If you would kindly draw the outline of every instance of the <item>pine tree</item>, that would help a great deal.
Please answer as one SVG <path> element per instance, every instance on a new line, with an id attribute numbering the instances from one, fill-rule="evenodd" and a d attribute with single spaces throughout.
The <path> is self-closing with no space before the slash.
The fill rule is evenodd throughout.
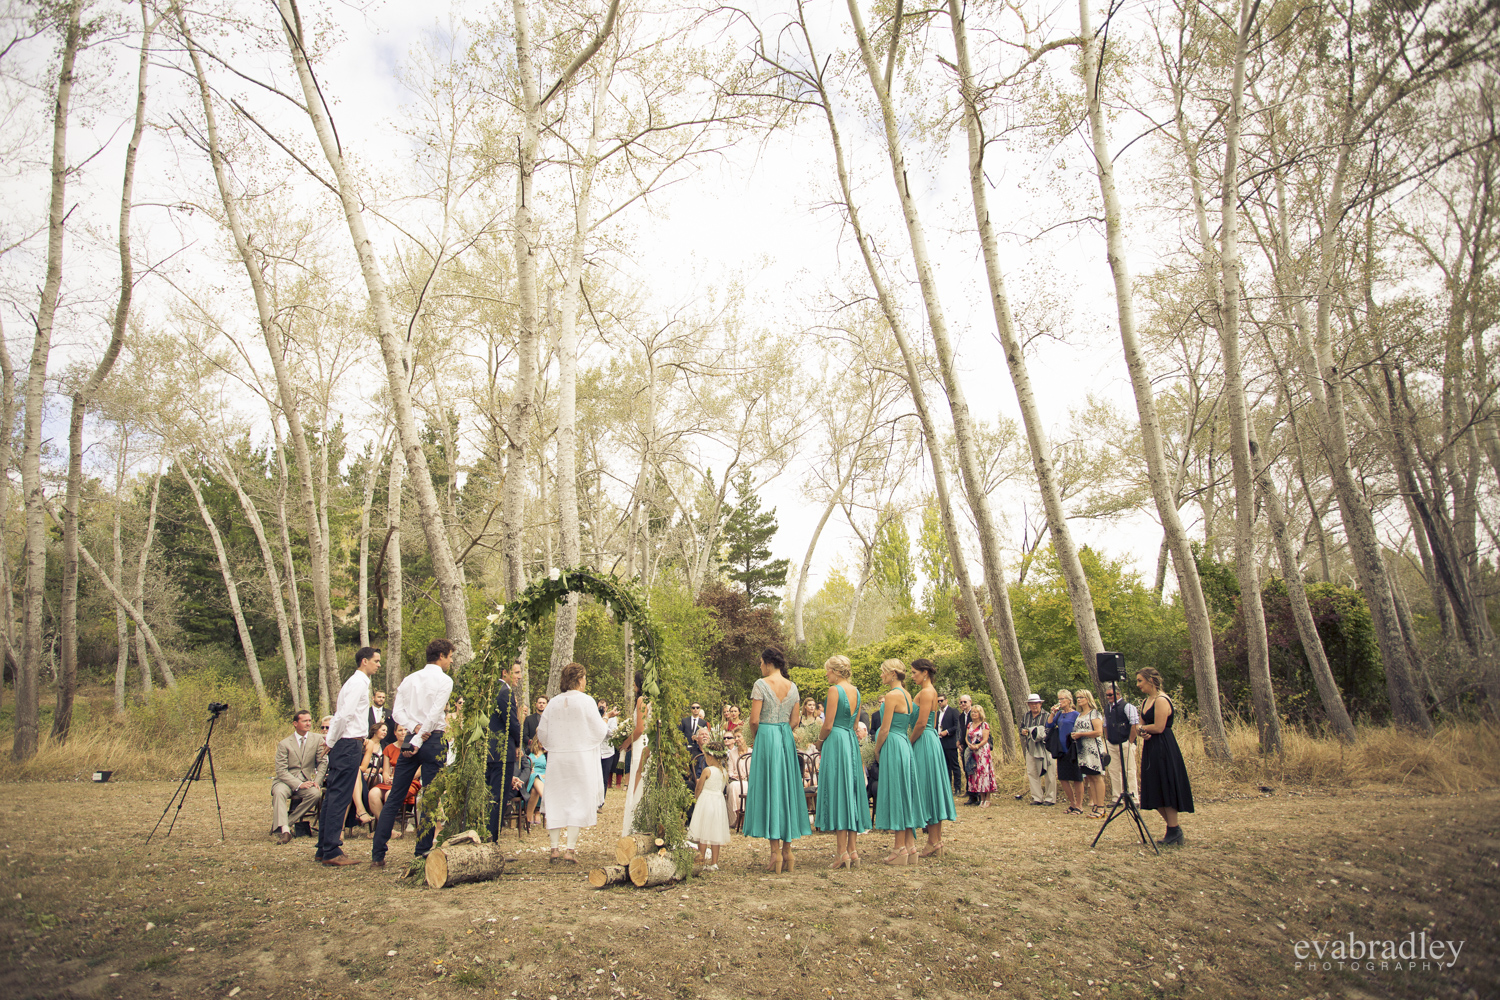
<path id="1" fill-rule="evenodd" d="M 773 604 L 779 599 L 773 590 L 784 586 L 790 565 L 787 559 L 771 560 L 770 540 L 778 529 L 774 508 L 762 513 L 759 498 L 753 491 L 750 475 L 746 469 L 735 480 L 736 503 L 731 509 L 724 526 L 725 562 L 730 580 L 743 586 L 752 606 Z"/>

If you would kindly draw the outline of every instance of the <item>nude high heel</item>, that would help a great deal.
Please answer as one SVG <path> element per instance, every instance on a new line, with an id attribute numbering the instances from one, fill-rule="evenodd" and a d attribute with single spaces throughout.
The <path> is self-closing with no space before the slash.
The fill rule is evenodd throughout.
<path id="1" fill-rule="evenodd" d="M 945 847 L 940 841 L 939 843 L 929 845 L 918 853 L 918 857 L 924 858 L 931 857 L 940 857 L 944 853 Z"/>
<path id="2" fill-rule="evenodd" d="M 906 853 L 904 849 L 897 849 L 884 860 L 883 864 L 891 866 L 905 866 L 907 863 Z"/>
<path id="3" fill-rule="evenodd" d="M 791 847 L 788 845 L 783 847 L 782 854 L 784 861 L 784 870 L 788 873 L 793 872 L 795 867 L 795 859 Z"/>
<path id="4" fill-rule="evenodd" d="M 846 853 L 839 854 L 834 864 L 830 866 L 830 870 L 837 870 L 843 868 L 851 868 L 851 862 L 850 855 Z"/>

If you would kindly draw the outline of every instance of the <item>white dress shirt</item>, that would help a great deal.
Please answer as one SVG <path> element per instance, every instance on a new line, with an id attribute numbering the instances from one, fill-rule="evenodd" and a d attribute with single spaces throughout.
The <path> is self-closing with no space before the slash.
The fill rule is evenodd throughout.
<path id="1" fill-rule="evenodd" d="M 337 709 L 324 740 L 326 748 L 332 749 L 338 740 L 344 738 L 358 738 L 362 740 L 368 736 L 368 717 L 371 686 L 370 676 L 359 669 L 347 679 L 340 691 L 336 703 Z"/>
<path id="2" fill-rule="evenodd" d="M 434 664 L 427 664 L 422 670 L 410 675 L 403 680 L 397 691 L 391 713 L 397 724 L 406 727 L 414 748 L 421 746 L 430 735 L 446 728 L 444 711 L 453 686 L 453 681 L 442 668 Z"/>

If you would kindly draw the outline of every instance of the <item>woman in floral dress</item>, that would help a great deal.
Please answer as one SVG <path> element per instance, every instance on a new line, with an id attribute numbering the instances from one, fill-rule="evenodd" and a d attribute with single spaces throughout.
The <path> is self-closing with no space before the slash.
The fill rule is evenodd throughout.
<path id="1" fill-rule="evenodd" d="M 966 743 L 975 763 L 975 769 L 968 779 L 968 793 L 979 795 L 981 807 L 988 807 L 990 794 L 998 790 L 992 762 L 990 732 L 983 707 L 975 704 L 970 710 L 970 724 L 966 733 Z"/>

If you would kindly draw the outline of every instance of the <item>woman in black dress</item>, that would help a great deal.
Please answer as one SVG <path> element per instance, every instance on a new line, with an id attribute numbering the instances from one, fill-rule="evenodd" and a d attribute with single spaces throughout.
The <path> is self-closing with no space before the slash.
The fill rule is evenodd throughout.
<path id="1" fill-rule="evenodd" d="M 1175 714 L 1171 700 L 1161 692 L 1162 678 L 1157 670 L 1147 667 L 1136 672 L 1136 683 L 1143 695 L 1141 735 L 1145 742 L 1141 753 L 1140 808 L 1157 810 L 1166 822 L 1166 835 L 1157 842 L 1161 846 L 1178 846 L 1186 843 L 1178 824 L 1178 813 L 1194 811 L 1191 787 L 1182 755 L 1172 730 L 1172 721 Z"/>

